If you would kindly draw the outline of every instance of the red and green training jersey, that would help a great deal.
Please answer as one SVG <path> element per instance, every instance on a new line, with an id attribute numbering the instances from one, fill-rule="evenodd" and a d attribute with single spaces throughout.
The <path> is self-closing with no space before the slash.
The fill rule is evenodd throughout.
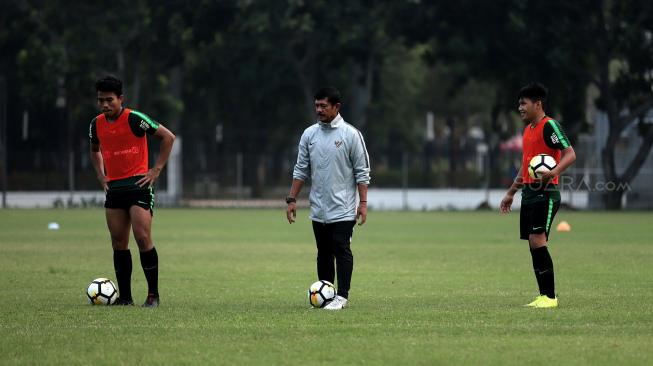
<path id="1" fill-rule="evenodd" d="M 145 114 L 137 111 L 124 108 L 119 117 L 114 121 L 108 121 L 103 113 L 91 120 L 89 135 L 90 140 L 92 144 L 99 144 L 103 159 L 107 178 L 109 182 L 122 180 L 137 176 L 145 175 L 148 170 L 148 148 L 146 134 L 153 135 L 159 127 L 158 123 Z"/>
<path id="2" fill-rule="evenodd" d="M 522 177 L 524 184 L 537 183 L 528 173 L 528 167 L 531 159 L 538 154 L 546 154 L 552 156 L 559 164 L 561 155 L 561 151 L 569 147 L 569 141 L 559 123 L 555 120 L 545 115 L 536 125 L 528 124 L 525 128 L 523 134 Z M 555 184 L 559 184 L 557 175 L 550 183 Z"/>

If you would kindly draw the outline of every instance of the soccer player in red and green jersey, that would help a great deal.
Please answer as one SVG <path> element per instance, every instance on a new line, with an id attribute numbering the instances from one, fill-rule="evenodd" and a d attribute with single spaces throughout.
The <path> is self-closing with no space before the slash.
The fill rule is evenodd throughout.
<path id="1" fill-rule="evenodd" d="M 500 204 L 500 212 L 510 213 L 514 195 L 521 188 L 522 196 L 520 216 L 520 237 L 524 240 L 528 240 L 535 274 L 540 294 L 528 306 L 538 308 L 551 308 L 559 306 L 555 291 L 553 263 L 547 247 L 547 243 L 552 222 L 561 202 L 558 186 L 558 176 L 568 168 L 577 159 L 574 150 L 558 122 L 545 114 L 544 110 L 547 94 L 546 88 L 538 83 L 531 83 L 521 89 L 518 96 L 520 117 L 527 124 L 523 133 L 523 149 L 522 164 L 517 176 Z M 555 158 L 557 166 L 549 172 L 541 173 L 540 179 L 532 179 L 528 173 L 529 161 L 538 154 L 546 154 Z"/>
<path id="2" fill-rule="evenodd" d="M 89 134 L 91 150 L 90 155 L 97 176 L 106 194 L 105 204 L 107 225 L 110 233 L 113 250 L 114 265 L 120 293 L 116 305 L 133 305 L 131 290 L 132 259 L 128 245 L 131 228 L 139 249 L 141 263 L 148 285 L 148 294 L 143 307 L 158 307 L 160 302 L 158 288 L 158 255 L 151 238 L 151 227 L 153 214 L 154 194 L 153 185 L 167 161 L 172 149 L 175 137 L 173 133 L 143 113 L 123 107 L 122 81 L 114 77 L 107 76 L 96 81 L 97 101 L 101 113 L 91 121 Z M 152 135 L 161 140 L 159 157 L 152 168 L 148 168 L 148 148 L 146 135 Z"/>

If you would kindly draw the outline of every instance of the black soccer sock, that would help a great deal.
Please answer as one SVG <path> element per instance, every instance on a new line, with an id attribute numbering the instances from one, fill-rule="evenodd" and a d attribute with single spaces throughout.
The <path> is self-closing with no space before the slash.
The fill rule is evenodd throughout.
<path id="1" fill-rule="evenodd" d="M 542 247 L 531 250 L 531 255 L 532 253 L 534 270 L 540 289 L 540 294 L 545 295 L 550 298 L 555 298 L 555 291 L 554 268 L 551 256 L 550 255 L 547 246 Z"/>
<path id="2" fill-rule="evenodd" d="M 532 262 L 534 273 L 538 286 L 540 295 L 544 295 L 544 291 L 543 289 L 541 277 L 539 273 L 539 258 L 535 253 L 533 249 L 529 249 L 532 257 Z"/>
<path id="3" fill-rule="evenodd" d="M 154 246 L 152 249 L 146 252 L 140 252 L 140 259 L 141 263 L 148 285 L 148 294 L 153 294 L 158 296 L 158 255 Z"/>
<path id="4" fill-rule="evenodd" d="M 128 250 L 114 250 L 113 256 L 115 272 L 118 284 L 120 298 L 126 300 L 132 300 L 131 287 L 132 261 L 131 252 Z"/>

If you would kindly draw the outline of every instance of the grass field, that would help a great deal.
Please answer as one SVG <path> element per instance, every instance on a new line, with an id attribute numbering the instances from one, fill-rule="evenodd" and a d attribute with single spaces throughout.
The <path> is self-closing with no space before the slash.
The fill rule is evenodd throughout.
<path id="1" fill-rule="evenodd" d="M 505 216 L 489 212 L 417 213 L 395 212 L 370 212 L 368 224 L 355 230 L 353 244 L 355 263 L 349 309 L 336 313 L 309 309 L 305 290 L 315 278 L 315 249 L 306 210 L 299 213 L 298 224 L 288 225 L 282 212 L 270 210 L 200 210 L 160 209 L 155 213 L 154 237 L 160 260 L 160 286 L 162 306 L 157 309 L 99 307 L 86 304 L 85 287 L 94 277 L 114 277 L 110 244 L 102 210 L 0 210 L 0 364 L 274 364 L 278 365 L 355 364 L 379 365 L 488 364 L 510 365 L 653 364 L 653 242 L 650 235 L 651 213 L 595 213 L 561 212 L 557 220 L 568 220 L 574 229 L 568 233 L 553 233 L 550 247 L 555 265 L 560 307 L 556 309 L 530 309 L 521 307 L 537 294 L 527 245 L 517 239 L 518 213 Z M 134 264 L 133 287 L 136 303 L 143 303 L 146 288 L 136 248 L 132 241 Z M 49 221 L 60 222 L 61 230 L 47 231 Z"/>

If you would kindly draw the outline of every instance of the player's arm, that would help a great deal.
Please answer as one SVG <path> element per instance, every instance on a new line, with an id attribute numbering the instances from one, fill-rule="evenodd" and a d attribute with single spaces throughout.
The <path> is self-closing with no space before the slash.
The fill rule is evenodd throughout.
<path id="1" fill-rule="evenodd" d="M 91 144 L 90 153 L 90 158 L 96 174 L 97 179 L 101 184 L 105 194 L 108 188 L 108 187 L 104 170 L 104 165 L 102 155 L 100 151 L 100 147 L 99 144 Z"/>
<path id="2" fill-rule="evenodd" d="M 175 138 L 175 135 L 169 130 L 159 123 L 156 130 L 152 135 L 160 140 L 161 140 L 158 159 L 154 165 L 143 178 L 135 183 L 142 187 L 148 186 L 149 187 L 153 185 L 167 162 L 171 153 Z"/>
<path id="3" fill-rule="evenodd" d="M 309 149 L 309 136 L 305 133 L 301 136 L 298 148 L 298 156 L 293 172 L 293 178 L 289 194 L 287 198 L 287 207 L 286 209 L 287 219 L 290 224 L 295 223 L 296 213 L 296 200 L 302 188 L 304 183 L 310 176 L 310 157 L 308 147 Z"/>
<path id="4" fill-rule="evenodd" d="M 367 197 L 368 185 L 362 183 L 357 185 L 358 189 L 359 199 L 359 205 L 356 218 L 359 222 L 358 226 L 359 225 L 363 225 L 366 221 L 367 213 Z"/>
<path id="5" fill-rule="evenodd" d="M 561 174 L 570 166 L 575 162 L 576 158 L 575 151 L 571 145 L 565 149 L 561 151 L 561 157 L 560 161 L 557 165 L 551 172 L 553 176 L 557 176 Z"/>
<path id="6" fill-rule="evenodd" d="M 511 207 L 515 193 L 523 187 L 522 168 L 520 165 L 517 175 L 514 180 L 501 202 L 500 207 L 500 213 L 508 213 L 511 211 Z"/>
<path id="7" fill-rule="evenodd" d="M 90 159 L 92 163 L 96 176 L 102 187 L 106 194 L 108 187 L 106 180 L 106 176 L 104 171 L 104 167 L 103 158 L 100 149 L 100 142 L 97 135 L 96 123 L 96 119 L 93 119 L 90 125 L 89 130 L 90 154 Z"/>
<path id="8" fill-rule="evenodd" d="M 570 166 L 575 162 L 576 158 L 575 152 L 561 126 L 556 120 L 549 120 L 543 129 L 544 139 L 545 142 L 549 147 L 561 150 L 561 157 L 555 168 L 548 172 L 541 174 L 541 180 L 546 181 L 550 180 L 561 174 Z"/>
<path id="9" fill-rule="evenodd" d="M 299 179 L 293 178 L 289 194 L 287 198 L 287 210 L 286 210 L 288 222 L 291 224 L 295 222 L 296 214 L 296 198 L 299 194 L 303 186 L 304 181 Z"/>
<path id="10" fill-rule="evenodd" d="M 369 157 L 362 134 L 356 129 L 353 134 L 351 143 L 352 149 L 350 153 L 350 159 L 353 169 L 355 180 L 357 184 L 359 196 L 359 205 L 357 209 L 356 218 L 359 225 L 363 225 L 366 221 L 367 213 L 367 192 L 370 181 L 370 166 Z"/>
<path id="11" fill-rule="evenodd" d="M 161 140 L 160 146 L 160 150 L 157 161 L 152 168 L 148 170 L 144 177 L 139 180 L 135 183 L 141 187 L 150 187 L 152 186 L 166 164 L 171 153 L 175 138 L 175 136 L 172 132 L 144 113 L 132 109 L 128 122 L 134 135 L 138 137 L 142 137 L 146 134 L 151 135 Z"/>

